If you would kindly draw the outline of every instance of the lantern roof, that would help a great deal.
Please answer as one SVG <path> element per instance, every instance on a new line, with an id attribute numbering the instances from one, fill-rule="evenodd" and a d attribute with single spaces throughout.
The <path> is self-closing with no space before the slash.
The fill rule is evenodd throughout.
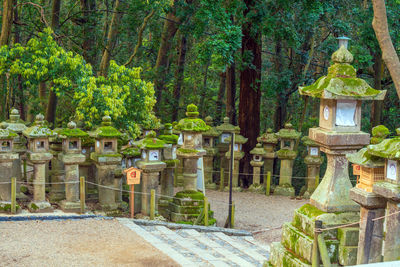
<path id="1" fill-rule="evenodd" d="M 231 124 L 230 125 L 229 119 L 228 117 L 224 117 L 223 122 L 221 125 L 217 126 L 216 125 L 216 130 L 220 131 L 221 132 L 234 132 L 235 130 L 235 126 Z"/>
<path id="2" fill-rule="evenodd" d="M 164 126 L 164 133 L 158 137 L 160 139 L 164 141 L 165 143 L 170 144 L 177 144 L 179 137 L 179 136 L 172 133 L 172 124 L 170 123 L 166 123 Z"/>
<path id="3" fill-rule="evenodd" d="M 286 123 L 284 127 L 285 128 L 280 129 L 278 133 L 276 133 L 276 135 L 279 139 L 283 139 L 296 140 L 300 138 L 301 134 L 300 132 L 296 131 L 291 123 Z"/>
<path id="4" fill-rule="evenodd" d="M 157 138 L 156 137 L 156 133 L 153 131 L 149 131 L 151 132 L 147 134 L 146 137 L 136 142 L 136 145 L 141 149 L 161 149 L 165 147 L 166 143 L 166 142 Z"/>
<path id="5" fill-rule="evenodd" d="M 356 69 L 350 64 L 353 60 L 353 55 L 342 45 L 337 51 L 332 54 L 332 58 L 333 64 L 329 67 L 327 75 L 321 77 L 311 85 L 303 87 L 299 87 L 299 92 L 301 95 L 305 95 L 317 98 L 332 99 L 348 99 L 371 100 L 383 100 L 386 94 L 386 90 L 377 90 L 370 87 L 366 81 L 356 77 Z"/>
<path id="6" fill-rule="evenodd" d="M 300 140 L 302 141 L 304 145 L 309 146 L 319 146 L 318 143 L 317 143 L 308 137 L 309 136 L 305 136 Z"/>
<path id="7" fill-rule="evenodd" d="M 35 118 L 35 121 L 32 126 L 28 128 L 23 131 L 23 135 L 27 137 L 28 138 L 38 138 L 51 137 L 56 135 L 53 131 L 44 125 L 44 117 L 42 114 L 38 114 Z"/>
<path id="8" fill-rule="evenodd" d="M 67 124 L 67 128 L 63 129 L 61 129 L 57 132 L 60 138 L 64 139 L 69 138 L 79 138 L 88 136 L 88 134 L 82 130 L 78 128 L 76 128 L 76 123 L 72 121 Z"/>
<path id="9" fill-rule="evenodd" d="M 8 123 L 4 122 L 3 121 L 0 125 L 0 139 L 13 139 L 13 138 L 18 136 L 17 134 L 12 131 L 13 130 L 8 129 Z"/>
<path id="10" fill-rule="evenodd" d="M 371 144 L 377 144 L 383 141 L 390 133 L 389 129 L 383 125 L 378 125 L 372 129 L 372 133 Z"/>
<path id="11" fill-rule="evenodd" d="M 210 128 L 209 130 L 202 133 L 203 137 L 216 137 L 220 135 L 221 133 L 214 127 L 213 126 L 213 120 L 211 116 L 207 116 L 205 119 L 206 124 L 209 126 L 210 126 Z"/>
<path id="12" fill-rule="evenodd" d="M 273 144 L 277 144 L 278 143 L 278 139 L 275 134 L 271 128 L 268 128 L 266 132 L 267 133 L 262 134 L 261 136 L 257 138 L 257 141 L 261 143 Z"/>
<path id="13" fill-rule="evenodd" d="M 101 126 L 100 126 L 94 131 L 89 133 L 91 137 L 98 138 L 116 138 L 120 136 L 121 136 L 121 132 L 120 132 L 115 128 L 112 126 L 111 125 L 111 117 L 107 115 L 103 117 L 102 120 Z"/>
<path id="14" fill-rule="evenodd" d="M 239 144 L 245 144 L 248 140 L 248 138 L 243 137 L 245 136 L 240 135 L 240 128 L 239 126 L 235 126 L 234 129 L 235 136 L 234 139 L 234 143 Z M 226 139 L 227 142 L 231 142 L 231 137 L 229 137 L 227 138 Z"/>
<path id="15" fill-rule="evenodd" d="M 18 110 L 14 108 L 11 111 L 10 115 L 10 119 L 7 121 L 8 125 L 7 129 L 11 130 L 16 133 L 22 133 L 27 127 L 24 121 L 20 119 L 20 115 Z"/>
<path id="16" fill-rule="evenodd" d="M 204 132 L 209 130 L 210 128 L 202 119 L 198 118 L 199 113 L 198 110 L 197 106 L 193 104 L 189 104 L 187 107 L 186 118 L 180 120 L 177 125 L 175 125 L 174 129 L 184 132 Z"/>
<path id="17" fill-rule="evenodd" d="M 367 167 L 379 167 L 384 166 L 384 162 L 383 158 L 378 157 L 370 154 L 367 148 L 364 148 L 355 153 L 347 154 L 346 157 L 349 161 L 350 162 L 359 165 Z"/>
<path id="18" fill-rule="evenodd" d="M 390 139 L 386 139 L 379 143 L 380 144 L 370 145 L 368 147 L 368 152 L 372 155 L 373 155 L 384 158 L 391 159 L 400 160 L 400 136 L 398 136 Z M 400 130 L 398 128 L 397 131 L 399 135 Z"/>
<path id="19" fill-rule="evenodd" d="M 262 144 L 261 143 L 257 143 L 255 148 L 253 148 L 250 152 L 250 154 L 257 155 L 265 155 L 266 153 L 266 152 L 262 146 Z"/>

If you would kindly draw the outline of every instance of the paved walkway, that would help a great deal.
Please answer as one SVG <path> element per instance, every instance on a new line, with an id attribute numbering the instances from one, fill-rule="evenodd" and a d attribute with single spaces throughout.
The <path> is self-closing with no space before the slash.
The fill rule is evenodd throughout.
<path id="1" fill-rule="evenodd" d="M 119 221 L 144 239 L 158 249 L 178 263 L 183 266 L 262 266 L 265 261 L 269 259 L 269 246 L 263 245 L 257 242 L 253 237 L 233 236 L 229 236 L 221 232 L 211 233 L 198 232 L 192 229 L 171 230 L 164 226 L 139 226 L 129 219 L 121 218 Z"/>

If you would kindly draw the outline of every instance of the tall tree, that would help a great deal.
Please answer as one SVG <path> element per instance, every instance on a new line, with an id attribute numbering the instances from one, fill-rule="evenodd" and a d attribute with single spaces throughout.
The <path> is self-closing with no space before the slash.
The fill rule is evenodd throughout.
<path id="1" fill-rule="evenodd" d="M 184 76 L 184 71 L 185 63 L 187 48 L 187 39 L 184 33 L 182 35 L 179 46 L 178 56 L 177 63 L 177 67 L 175 73 L 175 83 L 173 95 L 173 99 L 174 103 L 172 109 L 173 109 L 172 114 L 172 121 L 176 121 L 178 118 L 179 109 L 179 105 L 181 94 L 181 90 L 183 82 Z"/>
<path id="2" fill-rule="evenodd" d="M 3 2 L 2 23 L 0 41 L 0 47 L 9 43 L 9 39 L 11 34 L 12 23 L 13 19 L 13 12 L 14 0 L 4 0 Z"/>

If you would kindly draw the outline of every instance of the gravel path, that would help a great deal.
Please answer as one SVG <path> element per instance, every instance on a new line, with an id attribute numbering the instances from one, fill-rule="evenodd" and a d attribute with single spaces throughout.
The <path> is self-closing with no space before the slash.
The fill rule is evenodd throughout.
<path id="1" fill-rule="evenodd" d="M 266 229 L 272 229 L 255 234 L 254 237 L 261 242 L 269 244 L 272 242 L 280 241 L 281 235 L 281 227 L 284 222 L 292 221 L 294 210 L 309 202 L 306 200 L 297 200 L 282 196 L 267 196 L 260 194 L 249 192 L 233 192 L 233 200 L 235 204 L 235 228 L 251 231 L 254 231 Z M 211 204 L 211 210 L 213 210 L 217 221 L 217 226 L 223 227 L 228 214 L 228 207 L 229 193 L 211 190 L 206 190 L 206 194 Z"/>
<path id="2" fill-rule="evenodd" d="M 84 219 L 82 220 L 48 221 L 0 222 L 0 266 L 178 266 L 174 261 L 153 247 L 136 234 L 115 220 Z"/>

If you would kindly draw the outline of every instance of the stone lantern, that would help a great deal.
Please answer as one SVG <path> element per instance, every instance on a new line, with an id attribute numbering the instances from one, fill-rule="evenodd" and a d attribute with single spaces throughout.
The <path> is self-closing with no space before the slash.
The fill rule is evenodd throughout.
<path id="1" fill-rule="evenodd" d="M 81 153 L 82 151 L 81 138 L 88 136 L 88 134 L 80 129 L 76 128 L 76 124 L 72 121 L 67 124 L 68 129 L 63 129 L 58 132 L 59 137 L 62 139 L 62 153 L 59 154 L 59 158 L 61 162 L 63 162 L 65 170 L 65 182 L 66 180 L 65 191 L 66 199 L 61 202 L 61 208 L 65 211 L 80 211 L 79 190 L 79 164 L 85 161 L 85 156 Z"/>
<path id="2" fill-rule="evenodd" d="M 304 159 L 304 161 L 307 166 L 307 179 L 306 184 L 302 190 L 303 194 L 302 194 L 304 198 L 310 198 L 316 187 L 316 177 L 319 176 L 320 170 L 320 166 L 323 162 L 323 158 L 320 154 L 320 149 L 317 143 L 312 140 L 307 136 L 302 138 L 303 144 L 307 146 L 307 154 Z"/>
<path id="3" fill-rule="evenodd" d="M 166 163 L 162 161 L 163 159 L 163 150 L 167 144 L 161 140 L 156 138 L 156 134 L 154 131 L 150 131 L 145 138 L 137 142 L 137 146 L 141 149 L 141 160 L 137 161 L 137 166 L 142 170 L 141 187 L 142 191 L 141 202 L 141 213 L 144 215 L 150 215 L 150 195 L 151 189 L 155 189 L 157 192 L 159 181 L 159 176 L 160 172 L 166 168 Z"/>
<path id="4" fill-rule="evenodd" d="M 268 171 L 269 172 L 273 175 L 273 172 L 274 160 L 276 156 L 275 148 L 278 142 L 278 139 L 275 134 L 271 128 L 269 128 L 264 134 L 257 138 L 257 141 L 262 144 L 265 151 L 263 158 L 264 158 L 264 170 L 263 174 L 264 180 L 264 185 L 266 184 Z"/>
<path id="5" fill-rule="evenodd" d="M 350 64 L 353 60 L 353 55 L 342 45 L 332 56 L 332 60 L 334 64 L 329 67 L 328 75 L 320 78 L 313 84 L 309 86 L 299 88 L 300 94 L 318 98 L 320 98 L 320 114 L 319 127 L 309 129 L 309 137 L 320 145 L 323 152 L 327 154 L 328 163 L 327 170 L 323 179 L 320 184 L 311 197 L 311 203 L 321 210 L 330 212 L 353 211 L 359 210 L 359 207 L 349 198 L 349 191 L 352 186 L 349 179 L 348 170 L 348 162 L 345 155 L 356 151 L 369 143 L 369 134 L 361 132 L 361 104 L 363 100 L 383 100 L 387 91 L 379 91 L 372 88 L 363 80 L 356 77 L 356 71 Z"/>
<path id="6" fill-rule="evenodd" d="M 7 129 L 17 134 L 13 141 L 13 151 L 19 154 L 19 158 L 15 160 L 13 164 L 14 171 L 13 172 L 13 177 L 16 177 L 18 182 L 20 182 L 27 178 L 25 177 L 26 173 L 26 159 L 25 154 L 27 150 L 26 145 L 27 142 L 25 137 L 23 136 L 22 132 L 27 128 L 24 121 L 20 119 L 20 115 L 17 109 L 13 108 L 10 114 L 10 118 L 7 122 L 8 126 Z M 17 184 L 17 198 L 27 198 L 20 190 L 20 184 Z M 22 175 L 21 166 L 21 161 L 24 161 L 24 175 Z"/>
<path id="7" fill-rule="evenodd" d="M 216 189 L 216 185 L 213 181 L 214 161 L 214 157 L 218 154 L 218 150 L 216 146 L 216 140 L 220 134 L 213 125 L 213 121 L 212 117 L 208 116 L 205 119 L 206 124 L 211 127 L 208 131 L 202 133 L 203 139 L 203 147 L 206 151 L 206 156 L 205 154 L 203 158 L 204 162 L 204 173 L 205 187 L 208 189 Z"/>
<path id="8" fill-rule="evenodd" d="M 175 174 L 176 174 L 176 177 L 174 177 L 174 186 L 183 186 L 183 160 L 178 157 L 177 155 L 179 162 L 177 166 Z M 172 123 L 172 132 L 173 134 L 178 136 L 177 147 L 177 149 L 181 147 L 183 144 L 183 135 L 181 131 L 175 129 L 175 126 L 179 123 L 175 121 L 175 122 Z"/>
<path id="9" fill-rule="evenodd" d="M 65 184 L 63 183 L 65 180 L 64 164 L 59 158 L 58 154 L 62 153 L 62 139 L 58 135 L 58 131 L 62 129 L 58 128 L 53 130 L 57 134 L 49 138 L 50 148 L 50 152 L 53 156 L 50 162 L 50 167 L 49 173 L 51 185 L 49 196 L 49 200 L 52 202 L 58 202 L 65 199 Z"/>
<path id="10" fill-rule="evenodd" d="M 386 200 L 386 215 L 395 214 L 387 217 L 385 224 L 386 226 L 384 238 L 383 261 L 394 261 L 399 259 L 400 255 L 400 204 L 399 206 L 400 200 L 400 127 L 396 131 L 398 136 L 390 139 L 384 139 L 381 143 L 368 146 L 368 151 L 371 155 L 382 158 L 385 162 L 384 173 L 384 181 L 375 182 L 373 186 L 373 192 Z M 378 214 L 374 217 L 378 217 L 381 214 Z"/>
<path id="11" fill-rule="evenodd" d="M 32 126 L 23 131 L 23 135 L 28 139 L 28 148 L 27 157 L 29 161 L 33 163 L 34 167 L 34 174 L 33 183 L 34 192 L 33 201 L 29 205 L 29 209 L 32 211 L 39 212 L 51 211 L 52 209 L 50 203 L 46 201 L 45 194 L 45 180 L 46 164 L 52 159 L 53 155 L 49 151 L 49 138 L 55 135 L 52 130 L 44 126 L 44 116 L 40 114 L 36 116 L 35 121 Z"/>
<path id="12" fill-rule="evenodd" d="M 197 163 L 200 158 L 206 154 L 206 152 L 202 146 L 202 132 L 208 131 L 211 127 L 207 125 L 204 121 L 198 118 L 199 113 L 196 106 L 192 104 L 187 106 L 186 118 L 180 120 L 175 129 L 182 132 L 184 141 L 182 147 L 177 150 L 177 155 L 183 162 L 183 178 L 183 190 L 177 193 L 172 203 L 170 203 L 170 214 L 172 222 L 183 221 L 192 223 L 196 220 L 200 213 L 200 209 L 204 206 L 204 194 L 197 191 Z M 208 214 L 212 222 L 212 211 Z M 214 223 L 210 222 L 210 226 Z"/>
<path id="13" fill-rule="evenodd" d="M 243 158 L 245 153 L 244 153 L 242 149 L 242 145 L 247 142 L 248 139 L 239 134 L 240 133 L 240 129 L 237 125 L 235 128 L 234 143 L 234 169 L 230 171 L 234 172 L 233 173 L 232 182 L 232 190 L 237 192 L 242 190 L 240 186 L 239 185 L 239 161 Z M 225 155 L 228 160 L 228 163 L 231 158 L 231 146 L 229 146 L 229 150 L 227 151 Z M 230 144 L 231 140 L 231 137 L 229 137 L 226 139 Z"/>
<path id="14" fill-rule="evenodd" d="M 224 168 L 224 184 L 227 184 L 229 180 L 229 163 L 226 157 L 226 152 L 228 152 L 230 144 L 228 140 L 235 131 L 235 126 L 229 123 L 229 119 L 228 117 L 224 117 L 222 125 L 216 126 L 216 130 L 220 132 L 220 135 L 217 143 L 217 147 L 220 159 L 220 168 Z"/>
<path id="15" fill-rule="evenodd" d="M 292 179 L 293 165 L 294 161 L 297 156 L 298 152 L 294 150 L 295 142 L 301 137 L 301 133 L 297 132 L 290 123 L 286 123 L 284 128 L 279 131 L 276 135 L 280 142 L 280 149 L 277 153 L 277 157 L 281 160 L 280 175 L 279 184 L 274 190 L 274 195 L 295 196 L 295 191 L 292 185 Z"/>
<path id="16" fill-rule="evenodd" d="M 116 197 L 115 190 L 107 188 L 105 187 L 115 188 L 115 172 L 121 163 L 122 157 L 120 153 L 118 153 L 118 138 L 121 134 L 118 130 L 111 126 L 111 117 L 106 115 L 102 119 L 102 124 L 93 132 L 88 133 L 95 139 L 95 151 L 91 153 L 91 158 L 94 162 L 96 166 L 96 182 L 102 186 L 98 188 L 99 196 L 99 202 L 102 209 L 107 210 L 114 210 L 118 208 L 118 204 L 116 202 Z"/>
<path id="17" fill-rule="evenodd" d="M 0 126 L 0 185 L 0 210 L 5 210 L 5 205 L 9 205 L 11 202 L 11 177 L 13 177 L 13 162 L 20 156 L 14 152 L 13 147 L 14 138 L 16 138 L 17 134 L 7 129 L 8 124 L 4 122 Z M 9 183 L 7 184 L 1 184 L 3 183 Z"/>
<path id="18" fill-rule="evenodd" d="M 161 176 L 161 195 L 167 196 L 169 197 L 161 197 L 159 200 L 158 212 L 165 218 L 169 218 L 169 204 L 172 200 L 172 198 L 174 194 L 174 170 L 177 166 L 179 162 L 176 155 L 177 147 L 177 143 L 179 136 L 172 134 L 172 124 L 166 123 L 164 126 L 164 133 L 158 137 L 167 144 L 165 145 L 163 151 L 163 161 L 166 165 L 166 168 L 162 171 Z"/>
<path id="19" fill-rule="evenodd" d="M 266 152 L 262 146 L 262 144 L 258 143 L 255 148 L 253 148 L 250 152 L 253 156 L 253 157 L 250 163 L 253 168 L 253 182 L 251 186 L 249 188 L 250 191 L 257 192 L 263 192 L 265 187 L 260 184 L 260 172 L 261 168 L 264 164 L 263 157 L 264 157 Z"/>

